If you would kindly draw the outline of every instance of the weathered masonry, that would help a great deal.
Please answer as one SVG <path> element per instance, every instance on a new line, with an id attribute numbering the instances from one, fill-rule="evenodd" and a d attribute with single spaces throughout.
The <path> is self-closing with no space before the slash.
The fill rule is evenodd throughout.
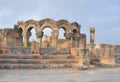
<path id="1" fill-rule="evenodd" d="M 14 24 L 14 29 L 9 28 L 1 29 L 0 30 L 0 64 L 0 68 L 48 68 L 72 68 L 79 69 L 88 68 L 92 68 L 96 67 L 93 65 L 106 66 L 119 66 L 120 49 L 120 45 L 106 44 L 96 44 L 95 41 L 95 28 L 90 28 L 90 44 L 86 43 L 86 34 L 82 33 L 81 32 L 81 25 L 76 22 L 74 22 L 70 23 L 69 21 L 65 20 L 60 20 L 56 21 L 52 19 L 48 18 L 37 21 L 37 20 L 19 21 L 15 26 Z M 33 41 L 31 45 L 29 47 L 29 39 L 31 35 L 31 30 L 34 28 L 36 32 L 37 41 Z M 60 28 L 64 29 L 65 33 L 64 32 L 65 39 L 58 39 L 59 34 L 59 30 Z M 43 31 L 46 27 L 52 29 L 51 36 L 46 36 Z M 43 39 L 42 41 L 43 37 L 44 35 L 44 41 Z"/>

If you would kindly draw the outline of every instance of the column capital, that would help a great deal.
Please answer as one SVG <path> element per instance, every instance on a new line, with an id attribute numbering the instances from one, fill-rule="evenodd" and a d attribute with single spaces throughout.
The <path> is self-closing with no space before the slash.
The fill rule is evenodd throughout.
<path id="1" fill-rule="evenodd" d="M 90 30 L 90 32 L 94 33 L 95 32 L 95 28 L 93 27 L 91 27 Z"/>
<path id="2" fill-rule="evenodd" d="M 71 39 L 72 35 L 72 33 L 64 33 L 64 35 L 66 38 L 67 39 Z"/>
<path id="3" fill-rule="evenodd" d="M 31 36 L 31 32 L 23 32 L 22 35 L 22 36 L 26 37 L 27 35 L 28 37 Z"/>
<path id="4" fill-rule="evenodd" d="M 44 34 L 44 32 L 42 31 L 38 31 L 40 32 L 36 32 L 37 38 L 42 38 Z"/>

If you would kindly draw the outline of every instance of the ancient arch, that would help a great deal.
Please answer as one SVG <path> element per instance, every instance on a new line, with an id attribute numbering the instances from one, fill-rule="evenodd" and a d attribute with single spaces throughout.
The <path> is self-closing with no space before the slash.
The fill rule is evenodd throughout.
<path id="1" fill-rule="evenodd" d="M 29 31 L 33 28 L 35 28 L 36 32 L 37 31 L 37 27 L 33 24 L 29 24 L 26 28 L 27 31 Z"/>
<path id="2" fill-rule="evenodd" d="M 55 44 L 51 44 L 54 46 L 52 47 L 56 47 L 59 33 L 59 29 L 62 28 L 63 28 L 65 32 L 64 35 L 67 40 L 70 40 L 72 36 L 72 29 L 71 31 L 72 26 L 68 21 L 63 19 L 61 20 L 56 21 L 52 19 L 48 18 L 44 19 L 43 19 L 39 21 L 36 21 L 31 19 L 24 22 L 23 21 L 19 22 L 18 23 L 18 29 L 21 29 L 22 30 L 21 34 L 22 32 L 22 35 L 25 39 L 25 45 L 23 46 L 27 47 L 28 45 L 27 46 L 29 39 L 30 35 L 31 37 L 31 32 L 30 32 L 32 28 L 35 28 L 36 31 L 37 41 L 39 44 L 40 47 L 41 45 L 41 43 L 43 35 L 44 35 L 43 30 L 47 27 L 51 28 L 52 30 L 52 34 L 51 32 L 52 38 L 53 40 L 51 41 Z"/>
<path id="3" fill-rule="evenodd" d="M 44 28 L 49 27 L 53 30 L 56 26 L 55 27 L 56 22 L 52 19 L 46 18 L 47 19 L 40 20 L 39 23 L 39 27 L 40 31 L 44 30 Z"/>
<path id="4" fill-rule="evenodd" d="M 27 34 L 30 39 L 30 36 L 32 36 L 32 34 L 31 30 L 34 29 L 35 29 L 35 33 L 37 31 L 37 27 L 34 23 L 32 24 L 29 23 L 26 27 Z M 35 36 L 37 36 L 36 34 Z M 28 40 L 29 40 L 29 39 L 28 38 Z"/>
<path id="5" fill-rule="evenodd" d="M 81 25 L 80 25 L 76 22 L 72 22 L 74 23 L 71 23 L 72 28 L 71 29 L 73 33 L 80 33 L 80 31 Z"/>
<path id="6" fill-rule="evenodd" d="M 47 18 L 45 19 L 44 19 L 40 21 L 39 22 L 39 26 L 38 30 L 39 34 L 41 31 L 43 34 L 40 39 L 40 44 L 41 44 L 43 35 L 44 35 L 43 31 L 46 27 L 52 29 L 51 38 L 52 36 L 52 45 L 51 43 L 52 47 L 56 47 L 57 42 L 58 32 L 57 33 L 58 29 L 56 25 L 56 21 L 55 21 L 52 19 Z M 42 45 L 40 45 L 40 46 L 41 46 Z"/>
<path id="7" fill-rule="evenodd" d="M 34 30 L 37 30 L 36 21 L 32 20 L 27 20 L 29 21 L 23 22 L 24 21 L 18 22 L 18 26 L 17 29 L 18 27 L 18 32 L 20 32 L 24 39 L 24 47 L 27 47 L 28 46 L 29 38 L 31 35 L 31 29 L 34 28 L 36 29 Z"/>
<path id="8" fill-rule="evenodd" d="M 65 31 L 66 32 L 70 33 L 71 31 L 71 27 L 70 23 L 66 20 L 62 19 L 63 20 L 59 20 L 58 19 L 57 24 L 58 29 L 63 28 Z"/>
<path id="9" fill-rule="evenodd" d="M 42 43 L 41 47 L 44 48 L 50 48 L 51 46 L 52 40 L 52 36 L 51 38 L 52 32 L 53 31 L 50 27 L 46 27 L 42 30 L 43 32 Z"/>
<path id="10" fill-rule="evenodd" d="M 21 41 L 23 41 L 23 39 L 22 34 L 23 30 L 24 29 L 20 28 L 18 29 L 18 33 L 20 37 Z"/>
<path id="11" fill-rule="evenodd" d="M 16 26 L 17 29 L 22 28 L 24 31 L 25 25 L 26 24 L 22 21 L 18 21 L 17 24 L 17 28 Z"/>
<path id="12" fill-rule="evenodd" d="M 66 40 L 65 43 L 66 41 L 66 46 L 65 47 L 67 48 L 67 52 L 68 54 L 70 50 L 69 50 L 71 46 L 71 38 L 72 36 L 71 25 L 67 20 L 61 19 L 63 20 L 59 20 L 58 19 L 57 24 L 58 29 L 63 28 L 65 32 L 64 35 L 66 39 Z M 63 44 L 63 43 L 62 42 L 62 44 Z"/>
<path id="13" fill-rule="evenodd" d="M 24 37 L 28 35 L 25 33 L 27 33 L 25 25 L 25 22 L 21 21 L 17 21 L 19 22 L 16 24 L 18 24 L 16 28 L 18 32 L 21 37 L 22 42 L 23 40 L 23 38 L 27 38 L 28 37 Z M 25 41 L 25 45 L 23 46 L 27 47 L 27 41 Z"/>

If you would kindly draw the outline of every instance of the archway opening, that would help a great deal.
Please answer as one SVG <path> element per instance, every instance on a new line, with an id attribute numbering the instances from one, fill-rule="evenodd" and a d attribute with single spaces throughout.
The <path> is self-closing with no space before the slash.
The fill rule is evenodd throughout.
<path id="1" fill-rule="evenodd" d="M 28 33 L 30 33 L 28 45 L 29 48 L 31 46 L 33 41 L 37 41 L 37 38 L 35 28 L 32 27 L 28 29 Z"/>
<path id="2" fill-rule="evenodd" d="M 50 47 L 52 40 L 51 34 L 52 30 L 50 27 L 46 27 L 43 29 L 44 35 L 43 33 L 42 43 L 42 47 L 45 48 Z"/>
<path id="3" fill-rule="evenodd" d="M 59 29 L 59 34 L 58 39 L 65 39 L 64 32 L 65 34 L 65 30 L 62 28 Z"/>
<path id="4" fill-rule="evenodd" d="M 20 37 L 20 39 L 23 43 L 23 39 L 22 32 L 23 32 L 22 28 L 19 28 L 18 32 Z"/>
<path id="5" fill-rule="evenodd" d="M 75 29 L 74 28 L 73 33 L 77 33 L 79 32 Z"/>
<path id="6" fill-rule="evenodd" d="M 18 31 L 18 33 L 20 37 L 21 46 L 24 46 L 24 38 L 22 34 L 23 31 L 22 28 L 19 28 Z"/>
<path id="7" fill-rule="evenodd" d="M 31 32 L 31 37 L 30 35 L 29 41 L 37 41 L 37 38 L 35 28 L 30 28 L 32 29 L 28 31 Z"/>
<path id="8" fill-rule="evenodd" d="M 66 43 L 67 45 L 66 40 L 64 35 L 65 33 L 65 29 L 64 28 L 60 28 L 59 30 L 58 43 L 58 47 L 60 48 L 64 48 L 62 49 L 66 48 Z"/>

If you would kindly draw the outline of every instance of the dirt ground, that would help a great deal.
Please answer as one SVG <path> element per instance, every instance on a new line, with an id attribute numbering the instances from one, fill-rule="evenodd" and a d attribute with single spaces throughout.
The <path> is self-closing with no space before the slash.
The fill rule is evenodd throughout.
<path id="1" fill-rule="evenodd" d="M 108 69 L 99 68 L 95 70 L 87 70 L 81 71 L 69 69 L 63 69 L 41 70 L 24 70 L 18 69 L 10 70 L 0 69 L 0 82 L 120 82 L 120 68 L 116 68 Z"/>

